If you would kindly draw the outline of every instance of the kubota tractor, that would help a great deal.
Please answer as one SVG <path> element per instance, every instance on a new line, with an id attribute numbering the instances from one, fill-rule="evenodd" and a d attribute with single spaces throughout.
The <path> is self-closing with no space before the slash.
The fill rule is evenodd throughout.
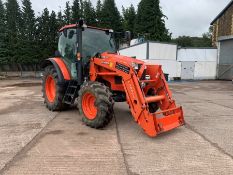
<path id="1" fill-rule="evenodd" d="M 155 65 L 147 64 L 140 60 L 134 58 L 123 56 L 117 53 L 115 38 L 116 33 L 108 29 L 103 29 L 87 26 L 80 20 L 78 24 L 68 25 L 60 29 L 58 48 L 54 58 L 50 58 L 43 62 L 42 67 L 44 68 L 43 81 L 43 96 L 48 109 L 54 111 L 60 111 L 65 109 L 72 105 L 77 100 L 78 108 L 82 116 L 82 120 L 87 126 L 98 129 L 106 126 L 110 122 L 113 117 L 113 108 L 114 102 L 127 102 L 134 120 L 141 126 L 148 135 L 152 137 L 156 136 L 160 133 L 168 131 L 178 127 L 184 125 L 184 121 L 182 108 L 176 106 L 175 102 L 172 98 L 172 94 L 165 79 L 161 65 Z"/>

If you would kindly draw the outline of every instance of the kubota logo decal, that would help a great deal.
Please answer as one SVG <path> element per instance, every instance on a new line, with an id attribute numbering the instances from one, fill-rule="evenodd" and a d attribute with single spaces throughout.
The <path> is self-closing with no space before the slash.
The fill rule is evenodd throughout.
<path id="1" fill-rule="evenodd" d="M 126 73 L 129 74 L 130 70 L 130 68 L 122 64 L 118 63 L 116 63 L 116 69 L 117 69 Z"/>
<path id="2" fill-rule="evenodd" d="M 101 64 L 109 65 L 111 63 L 109 62 L 102 62 Z"/>
<path id="3" fill-rule="evenodd" d="M 108 65 L 112 68 L 114 64 L 111 62 L 103 62 L 100 64 Z"/>

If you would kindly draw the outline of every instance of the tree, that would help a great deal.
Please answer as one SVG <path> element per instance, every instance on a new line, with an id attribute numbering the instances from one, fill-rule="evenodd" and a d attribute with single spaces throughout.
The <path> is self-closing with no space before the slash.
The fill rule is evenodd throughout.
<path id="1" fill-rule="evenodd" d="M 70 24 L 71 22 L 71 14 L 72 16 L 71 12 L 71 8 L 69 2 L 70 1 L 66 2 L 66 6 L 64 12 L 64 20 L 66 24 Z"/>
<path id="2" fill-rule="evenodd" d="M 0 64 L 7 64 L 7 55 L 6 34 L 5 23 L 6 25 L 6 17 L 5 19 L 6 15 L 5 12 L 6 12 L 3 4 L 1 0 L 0 1 L 0 32 L 1 30 L 0 35 Z"/>
<path id="3" fill-rule="evenodd" d="M 41 61 L 50 57 L 54 56 L 55 51 L 57 48 L 58 35 L 57 33 L 59 29 L 59 21 L 57 20 L 57 16 L 55 12 L 53 10 L 50 15 L 50 13 L 47 8 L 45 8 L 42 13 L 37 19 L 37 28 L 36 32 L 37 44 L 38 55 L 37 56 L 38 62 L 42 62 Z"/>
<path id="4" fill-rule="evenodd" d="M 162 12 L 160 5 L 160 1 L 158 0 L 141 0 L 141 2 L 139 3 L 136 21 L 135 29 L 138 34 L 142 34 L 143 35 L 148 39 L 153 40 L 164 41 L 168 41 L 171 39 L 171 35 L 168 31 L 165 26 L 165 20 L 164 20 L 166 17 Z"/>
<path id="5" fill-rule="evenodd" d="M 52 51 L 49 49 L 51 49 L 50 44 L 50 38 L 49 36 L 51 35 L 50 30 L 50 16 L 49 12 L 47 8 L 45 8 L 42 13 L 37 19 L 37 29 L 36 33 L 37 49 L 38 50 L 37 57 L 38 61 L 45 59 L 52 55 Z"/>
<path id="6" fill-rule="evenodd" d="M 134 6 L 133 7 L 132 3 L 130 7 L 125 9 L 123 6 L 123 22 L 124 30 L 129 31 L 131 31 L 133 37 L 134 35 L 134 29 L 136 16 L 136 12 Z"/>
<path id="7" fill-rule="evenodd" d="M 201 37 L 195 37 L 185 36 L 181 36 L 177 38 L 172 40 L 172 42 L 173 42 L 182 47 L 211 47 L 212 45 L 211 41 L 211 37 L 206 33 Z"/>
<path id="8" fill-rule="evenodd" d="M 23 0 L 22 3 L 22 22 L 21 26 L 22 28 L 20 36 L 20 44 L 24 47 L 21 47 L 21 55 L 19 55 L 18 60 L 21 63 L 34 63 L 35 61 L 35 55 L 34 55 L 36 52 L 35 42 L 36 44 L 35 37 L 35 32 L 36 28 L 35 23 L 35 16 L 30 0 Z"/>
<path id="9" fill-rule="evenodd" d="M 87 25 L 90 25 L 95 26 L 96 24 L 96 17 L 95 10 L 90 0 L 85 0 L 83 3 L 83 16 L 85 21 Z"/>
<path id="10" fill-rule="evenodd" d="M 49 19 L 49 34 L 50 32 L 49 39 L 49 44 L 50 52 L 48 53 L 50 56 L 54 54 L 57 49 L 57 44 L 58 36 L 57 31 L 58 33 L 58 28 L 59 28 L 56 16 L 56 13 L 53 11 L 52 11 L 50 16 Z"/>
<path id="11" fill-rule="evenodd" d="M 102 11 L 102 16 L 101 27 L 110 28 L 115 30 L 116 31 L 121 31 L 123 30 L 122 19 L 119 12 L 117 8 L 114 0 L 104 0 Z"/>
<path id="12" fill-rule="evenodd" d="M 194 46 L 192 38 L 188 36 L 179 36 L 178 38 L 171 40 L 179 46 L 184 47 L 193 47 Z"/>
<path id="13" fill-rule="evenodd" d="M 33 39 L 34 34 L 35 22 L 35 14 L 32 8 L 32 4 L 31 4 L 30 0 L 23 0 L 22 3 L 22 14 L 23 28 L 24 34 L 26 39 L 28 40 Z"/>
<path id="14" fill-rule="evenodd" d="M 63 27 L 66 23 L 65 24 L 64 17 L 61 11 L 59 11 L 57 15 L 57 23 L 59 28 Z"/>
<path id="15" fill-rule="evenodd" d="M 80 18 L 78 19 L 83 19 L 84 17 L 84 4 L 83 0 L 80 0 Z"/>
<path id="16" fill-rule="evenodd" d="M 79 0 L 75 0 L 73 1 L 72 10 L 72 18 L 71 22 L 73 23 L 77 23 L 77 21 L 81 19 L 82 13 L 81 12 L 80 1 Z"/>
<path id="17" fill-rule="evenodd" d="M 212 40 L 213 30 L 213 26 L 210 26 L 209 31 L 205 33 L 202 35 L 203 41 L 203 45 L 205 45 L 205 47 L 211 47 L 212 45 Z"/>
<path id="18" fill-rule="evenodd" d="M 101 2 L 101 0 L 99 0 L 97 1 L 96 10 L 96 16 L 97 26 L 100 27 L 101 27 L 102 19 L 103 17 L 102 13 L 103 11 L 102 10 L 103 6 Z"/>
<path id="19" fill-rule="evenodd" d="M 20 26 L 22 21 L 21 22 L 21 18 L 20 9 L 17 0 L 7 0 L 6 3 L 6 29 L 7 47 L 7 56 L 8 62 L 12 63 L 16 63 L 17 61 L 17 59 L 21 54 L 20 50 L 21 48 L 19 41 L 20 32 L 21 30 Z"/>

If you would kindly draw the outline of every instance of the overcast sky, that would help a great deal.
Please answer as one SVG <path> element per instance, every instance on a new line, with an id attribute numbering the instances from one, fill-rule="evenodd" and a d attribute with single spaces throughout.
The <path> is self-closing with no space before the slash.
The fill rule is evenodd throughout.
<path id="1" fill-rule="evenodd" d="M 167 27 L 173 35 L 175 37 L 182 35 L 197 36 L 201 36 L 203 33 L 208 31 L 209 25 L 210 23 L 219 13 L 231 0 L 161 0 L 161 5 L 163 12 L 168 18 L 166 22 Z M 36 13 L 40 12 L 46 7 L 51 10 L 59 11 L 60 8 L 64 9 L 65 3 L 68 0 L 31 0 L 34 9 Z M 119 10 L 121 11 L 121 6 L 128 7 L 132 3 L 136 8 L 140 0 L 115 0 Z M 97 0 L 91 0 L 95 6 Z"/>

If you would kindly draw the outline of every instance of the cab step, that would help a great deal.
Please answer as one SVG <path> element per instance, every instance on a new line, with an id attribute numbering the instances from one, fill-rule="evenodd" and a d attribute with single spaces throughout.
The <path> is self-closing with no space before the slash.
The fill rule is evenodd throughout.
<path id="1" fill-rule="evenodd" d="M 78 92 L 80 88 L 80 87 L 77 82 L 78 81 L 73 80 L 71 81 L 69 81 L 69 83 L 67 87 L 66 92 L 63 98 L 63 103 L 71 105 L 73 105 L 76 98 L 78 94 Z"/>

